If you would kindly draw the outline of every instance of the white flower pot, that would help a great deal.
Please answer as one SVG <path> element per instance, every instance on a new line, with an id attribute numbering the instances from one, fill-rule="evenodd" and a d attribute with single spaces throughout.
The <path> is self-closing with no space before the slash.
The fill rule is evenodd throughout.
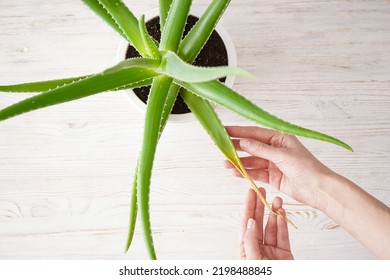
<path id="1" fill-rule="evenodd" d="M 215 29 L 223 41 L 227 51 L 228 59 L 228 65 L 231 67 L 237 67 L 237 57 L 235 47 L 227 31 L 219 24 L 218 24 Z M 171 114 L 169 120 L 170 123 L 184 123 L 196 120 L 192 113 L 186 113 L 184 114 Z M 142 102 L 132 90 L 126 90 L 127 95 L 132 103 L 140 112 L 145 113 L 146 111 L 146 104 Z M 126 53 L 129 43 L 124 39 L 122 39 L 118 48 L 116 62 L 118 63 L 126 58 Z M 158 9 L 155 9 L 145 14 L 145 22 L 159 15 Z M 228 87 L 232 87 L 235 80 L 235 76 L 227 76 L 225 83 Z M 199 18 L 201 16 L 196 13 L 191 12 L 191 15 L 195 16 Z"/>

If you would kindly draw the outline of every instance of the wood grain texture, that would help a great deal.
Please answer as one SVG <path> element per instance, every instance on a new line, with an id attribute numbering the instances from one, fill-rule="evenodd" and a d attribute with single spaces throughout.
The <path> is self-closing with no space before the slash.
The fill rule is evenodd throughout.
<path id="1" fill-rule="evenodd" d="M 236 43 L 239 66 L 251 71 L 258 77 L 254 82 L 238 78 L 235 88 L 267 110 L 292 122 L 331 134 L 351 144 L 356 152 L 350 153 L 330 144 L 303 139 L 304 144 L 328 166 L 354 181 L 389 206 L 390 199 L 390 54 L 390 1 L 294 1 L 248 0 L 233 2 L 221 21 Z M 139 230 L 135 234 L 134 245 L 128 255 L 123 254 L 126 236 L 130 187 L 142 136 L 143 118 L 130 104 L 124 92 L 99 95 L 27 114 L 0 124 L 0 259 L 142 259 L 147 257 Z M 183 125 L 169 124 L 160 143 L 152 181 L 151 216 L 158 256 L 162 259 L 238 259 L 237 239 L 242 205 L 247 186 L 245 182 L 234 178 L 223 168 L 222 157 L 196 122 Z M 120 37 L 78 1 L 23 1 L 1 0 L 0 5 L 0 84 L 6 84 L 72 76 L 96 72 L 114 64 Z M 320 212 L 300 204 L 282 195 L 286 202 L 286 209 L 299 230 L 290 229 L 294 256 L 299 259 L 371 259 L 375 257 L 337 225 Z M 156 0 L 125 1 L 138 15 L 156 7 Z M 247 121 L 219 107 L 219 113 L 226 124 L 250 125 Z M 0 93 L 0 109 L 30 95 Z M 201 11 L 210 1 L 195 0 L 194 5 Z M 269 200 L 278 194 L 268 187 Z"/>

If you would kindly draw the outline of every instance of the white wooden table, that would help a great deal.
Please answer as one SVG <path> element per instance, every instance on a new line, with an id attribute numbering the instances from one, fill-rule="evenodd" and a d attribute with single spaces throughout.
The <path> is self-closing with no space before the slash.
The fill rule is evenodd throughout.
<path id="1" fill-rule="evenodd" d="M 230 33 L 237 47 L 239 66 L 252 71 L 257 77 L 256 81 L 238 79 L 235 88 L 267 110 L 289 121 L 328 133 L 346 141 L 356 150 L 353 154 L 326 143 L 302 139 L 309 149 L 328 166 L 354 181 L 389 206 L 390 199 L 390 1 L 266 1 L 233 1 L 222 20 L 223 25 Z M 130 187 L 142 136 L 143 118 L 130 104 L 124 92 L 104 94 L 34 112 L 0 123 L 0 259 L 142 259 L 147 257 L 140 232 L 136 231 L 134 244 L 129 254 L 123 254 L 127 228 Z M 237 237 L 243 200 L 248 186 L 245 182 L 232 177 L 222 164 L 223 158 L 197 123 L 182 125 L 169 125 L 159 145 L 152 184 L 151 211 L 155 242 L 159 259 L 238 259 Z M 79 1 L 0 0 L 0 84 L 7 84 L 80 75 L 99 71 L 114 64 L 120 37 Z M 337 225 L 320 212 L 283 196 L 289 216 L 299 228 L 291 231 L 293 253 L 297 259 L 370 259 L 375 257 Z M 156 7 L 157 0 L 126 1 L 138 15 Z M 247 121 L 223 109 L 217 109 L 226 124 L 250 125 Z M 0 109 L 31 95 L 0 93 Z M 194 0 L 198 9 L 204 9 L 210 1 Z M 268 186 L 269 200 L 278 193 Z"/>

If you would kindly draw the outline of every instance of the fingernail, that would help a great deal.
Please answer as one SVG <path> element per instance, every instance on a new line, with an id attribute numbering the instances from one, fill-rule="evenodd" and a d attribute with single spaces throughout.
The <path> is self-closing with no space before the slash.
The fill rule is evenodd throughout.
<path id="1" fill-rule="evenodd" d="M 255 221 L 251 218 L 250 218 L 247 223 L 247 229 L 252 229 L 254 227 L 254 223 Z"/>
<path id="2" fill-rule="evenodd" d="M 240 143 L 241 148 L 242 148 L 244 149 L 249 147 L 251 143 L 251 140 L 247 139 L 242 139 L 241 138 Z"/>

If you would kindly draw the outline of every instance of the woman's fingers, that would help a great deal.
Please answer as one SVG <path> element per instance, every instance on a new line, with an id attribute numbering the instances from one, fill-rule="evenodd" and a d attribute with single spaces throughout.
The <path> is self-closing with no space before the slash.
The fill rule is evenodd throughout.
<path id="1" fill-rule="evenodd" d="M 272 146 L 263 142 L 245 138 L 242 138 L 239 143 L 242 150 L 250 154 L 250 155 L 258 157 L 277 163 L 279 162 L 281 156 L 280 149 Z"/>
<path id="2" fill-rule="evenodd" d="M 275 161 L 276 159 L 276 155 L 278 155 L 279 149 L 270 145 L 270 144 L 249 138 L 244 138 L 240 139 L 232 139 L 232 142 L 236 150 L 237 151 L 242 152 L 246 152 L 253 156 L 259 157 L 268 160 Z"/>
<path id="3" fill-rule="evenodd" d="M 288 226 L 286 220 L 281 216 L 277 216 L 277 247 L 284 250 L 289 251 L 291 251 L 291 249 L 289 237 Z M 284 216 L 286 215 L 285 211 L 282 207 L 277 210 Z"/>
<path id="4" fill-rule="evenodd" d="M 276 210 L 282 208 L 283 204 L 283 200 L 279 197 L 275 197 L 272 203 L 272 209 Z"/>
<path id="5" fill-rule="evenodd" d="M 241 240 L 243 240 L 244 235 L 247 229 L 247 223 L 250 218 L 254 219 L 258 222 L 261 222 L 260 225 L 261 226 L 263 225 L 262 221 L 262 217 L 264 214 L 264 205 L 262 205 L 261 200 L 259 204 L 257 195 L 253 189 L 249 189 L 245 200 L 244 205 L 242 220 L 241 227 Z M 259 188 L 259 190 L 262 194 L 264 198 L 266 198 L 266 194 L 265 189 L 261 188 Z"/>
<path id="6" fill-rule="evenodd" d="M 264 217 L 264 213 L 265 207 L 263 203 L 258 195 L 256 195 L 256 200 L 254 212 L 254 220 L 256 221 L 259 233 L 259 242 L 263 243 L 263 229 Z M 261 188 L 259 188 L 259 190 L 264 198 L 265 200 L 266 198 L 266 193 L 265 189 Z"/>
<path id="7" fill-rule="evenodd" d="M 244 203 L 243 215 L 242 217 L 241 226 L 240 243 L 241 257 L 244 259 L 248 259 L 246 249 L 247 244 L 244 242 L 249 241 L 245 238 L 250 238 L 249 242 L 253 252 L 253 247 L 252 240 L 254 238 L 262 243 L 263 241 L 263 229 L 262 227 L 263 223 L 264 209 L 264 205 L 260 202 L 258 200 L 257 194 L 251 189 L 249 189 Z M 248 224 L 250 220 L 255 220 L 255 225 L 259 228 L 255 229 L 250 228 L 251 233 L 247 236 L 248 228 Z M 259 187 L 259 191 L 260 191 L 265 198 L 266 196 L 265 189 Z M 257 247 L 260 245 L 257 243 Z M 249 254 L 253 256 L 253 253 Z M 253 235 L 258 234 L 255 236 Z"/>
<path id="8" fill-rule="evenodd" d="M 245 196 L 244 208 L 242 212 L 241 222 L 240 241 L 239 239 L 241 259 L 246 259 L 245 247 L 245 243 L 244 241 L 247 228 L 248 220 L 253 218 L 254 214 L 254 211 L 256 203 L 256 192 L 255 194 L 253 190 L 248 190 L 246 197 Z"/>
<path id="9" fill-rule="evenodd" d="M 276 247 L 277 245 L 277 230 L 278 232 L 277 223 L 277 215 L 271 212 L 269 215 L 267 224 L 265 228 L 264 239 L 264 244 L 267 245 Z M 272 209 L 276 210 L 281 208 L 283 203 L 281 198 L 280 197 L 276 197 L 273 202 L 272 205 Z"/>
<path id="10" fill-rule="evenodd" d="M 245 256 L 247 260 L 257 260 L 262 259 L 262 258 L 259 245 L 261 242 L 260 238 L 259 240 L 260 235 L 258 223 L 253 219 L 252 218 L 247 221 L 247 228 L 245 233 L 244 240 Z"/>
<path id="11" fill-rule="evenodd" d="M 243 242 L 245 233 L 247 228 L 247 224 L 248 220 L 254 217 L 254 212 L 256 204 L 256 194 L 252 189 L 248 190 L 248 191 L 245 199 L 243 211 L 241 223 L 241 229 L 240 242 Z"/>
<path id="12" fill-rule="evenodd" d="M 252 126 L 253 127 L 231 126 L 226 126 L 226 129 L 229 135 L 233 138 L 248 138 L 260 141 L 269 144 L 271 144 L 273 140 L 281 135 L 280 133 L 273 130 Z"/>
<path id="13" fill-rule="evenodd" d="M 241 221 L 241 230 L 239 243 L 240 245 L 240 251 L 241 257 L 242 259 L 246 259 L 246 253 L 244 240 L 247 229 L 248 220 L 253 218 L 254 216 L 254 211 L 256 203 L 256 194 L 253 190 L 249 189 L 247 193 L 244 203 L 244 204 Z"/>
<path id="14" fill-rule="evenodd" d="M 241 157 L 240 159 L 242 163 L 246 169 L 264 169 L 268 167 L 269 161 L 258 157 L 251 156 L 249 157 Z M 227 161 L 225 161 L 225 167 L 231 169 L 235 168 L 235 167 L 231 162 Z"/>
<path id="15" fill-rule="evenodd" d="M 261 169 L 253 169 L 251 170 L 247 170 L 248 175 L 253 179 L 251 180 L 258 181 L 264 183 L 269 184 L 269 173 L 267 170 Z M 243 176 L 237 169 L 233 169 L 232 172 L 234 176 L 239 178 L 243 178 Z"/>
<path id="16" fill-rule="evenodd" d="M 232 142 L 237 152 L 238 151 L 242 151 L 240 144 L 240 139 L 231 139 Z"/>

